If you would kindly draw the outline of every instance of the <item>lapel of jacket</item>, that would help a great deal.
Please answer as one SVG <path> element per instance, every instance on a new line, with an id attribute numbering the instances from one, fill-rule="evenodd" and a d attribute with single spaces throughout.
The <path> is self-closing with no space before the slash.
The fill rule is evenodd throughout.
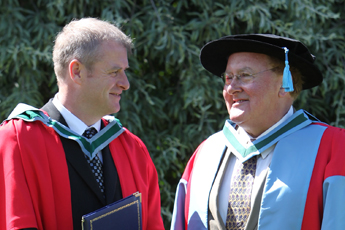
<path id="1" fill-rule="evenodd" d="M 104 177 L 105 193 L 106 203 L 109 204 L 113 202 L 114 202 L 115 196 L 116 186 L 118 181 L 118 177 L 114 175 L 116 175 L 116 171 L 111 154 L 108 146 L 102 150 L 103 162 L 103 171 Z"/>
<path id="2" fill-rule="evenodd" d="M 269 172 L 269 168 L 270 167 L 266 168 L 264 172 L 262 172 L 259 178 L 256 178 L 259 180 L 260 186 L 252 188 L 255 189 L 257 189 L 251 193 L 256 195 L 254 198 L 254 203 L 249 216 L 248 219 L 248 221 L 245 230 L 256 230 L 258 227 L 258 221 L 261 205 L 262 198 L 263 192 L 265 186 L 268 170 Z"/>
<path id="3" fill-rule="evenodd" d="M 104 176 L 105 192 L 106 204 L 109 204 L 114 202 L 122 198 L 122 194 L 121 187 L 116 167 L 112 155 L 110 151 L 109 145 L 108 145 L 102 150 L 103 162 L 103 170 Z M 101 129 L 105 127 L 103 120 L 101 124 Z"/>
<path id="4" fill-rule="evenodd" d="M 89 166 L 78 144 L 73 141 L 64 138 L 60 136 L 65 152 L 66 159 L 67 161 L 79 176 L 83 180 L 84 180 L 89 187 L 95 194 L 101 202 L 105 205 L 105 200 L 102 193 L 99 188 L 98 184 L 94 178 L 91 170 L 84 170 L 90 167 Z M 63 117 L 53 104 L 51 98 L 47 104 L 42 107 L 42 110 L 46 111 L 52 119 L 53 119 L 68 127 L 67 123 Z M 74 183 L 71 180 L 70 183 Z M 74 177 L 69 176 L 73 179 Z M 73 173 L 72 171 L 68 173 Z"/>
<path id="5" fill-rule="evenodd" d="M 218 201 L 218 197 L 220 186 L 222 183 L 226 168 L 227 168 L 229 161 L 230 155 L 230 151 L 226 150 L 225 149 L 225 153 L 223 156 L 222 162 L 217 173 L 214 183 L 211 189 L 209 201 L 209 209 L 210 215 L 209 224 L 210 230 L 225 230 L 227 226 L 225 226 L 222 218 L 219 212 Z"/>

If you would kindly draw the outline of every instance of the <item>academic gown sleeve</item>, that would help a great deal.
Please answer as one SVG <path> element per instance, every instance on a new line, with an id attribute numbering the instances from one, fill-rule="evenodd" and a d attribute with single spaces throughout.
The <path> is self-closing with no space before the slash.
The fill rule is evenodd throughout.
<path id="1" fill-rule="evenodd" d="M 332 127 L 328 127 L 322 137 L 311 180 L 305 207 L 303 220 L 301 230 L 326 230 L 330 229 L 335 230 L 341 230 L 345 229 L 345 168 L 344 164 L 345 160 L 345 130 L 343 129 Z"/>
<path id="2" fill-rule="evenodd" d="M 59 138 L 53 131 L 39 122 L 26 122 L 14 119 L 3 123 L 0 127 L 0 229 L 11 229 L 31 228 L 55 230 L 64 229 L 72 229 L 72 225 L 69 182 L 67 167 L 62 146 L 59 142 Z"/>
<path id="3" fill-rule="evenodd" d="M 198 153 L 202 147 L 204 142 L 195 150 L 195 151 L 192 156 L 189 160 L 182 176 L 177 186 L 175 197 L 174 207 L 172 215 L 171 228 L 171 230 L 187 230 L 188 226 L 189 199 L 190 201 L 189 194 L 191 181 L 193 169 L 197 156 Z"/>

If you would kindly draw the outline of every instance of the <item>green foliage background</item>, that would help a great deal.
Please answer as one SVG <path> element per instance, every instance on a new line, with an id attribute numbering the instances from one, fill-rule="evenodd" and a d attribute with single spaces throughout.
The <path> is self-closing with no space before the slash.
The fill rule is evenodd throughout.
<path id="1" fill-rule="evenodd" d="M 200 48 L 207 42 L 227 35 L 245 33 L 272 33 L 297 39 L 306 44 L 317 58 L 316 62 L 324 75 L 324 80 L 321 86 L 311 90 L 304 91 L 296 102 L 294 107 L 306 109 L 321 120 L 336 126 L 345 127 L 345 89 L 344 85 L 345 77 L 345 4 L 344 0 L 180 0 L 106 0 L 102 1 L 82 0 L 0 0 L 0 120 L 4 120 L 17 103 L 24 102 L 40 108 L 57 90 L 51 57 L 52 48 L 55 35 L 67 23 L 74 18 L 89 17 L 96 17 L 114 22 L 122 28 L 124 32 L 134 38 L 135 47 L 134 54 L 130 58 L 130 68 L 128 72 L 131 88 L 123 95 L 121 111 L 116 115 L 126 127 L 141 138 L 145 142 L 159 173 L 162 202 L 162 214 L 166 228 L 169 229 L 176 185 L 187 161 L 200 142 L 221 128 L 228 115 L 221 95 L 222 85 L 220 80 L 203 69 L 198 58 Z"/>

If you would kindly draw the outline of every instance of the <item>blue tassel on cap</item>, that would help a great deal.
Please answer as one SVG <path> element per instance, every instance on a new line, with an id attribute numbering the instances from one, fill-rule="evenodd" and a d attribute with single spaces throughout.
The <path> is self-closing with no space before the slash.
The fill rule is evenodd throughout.
<path id="1" fill-rule="evenodd" d="M 288 59 L 288 55 L 289 49 L 285 47 L 284 46 L 285 54 L 285 66 L 283 74 L 282 88 L 284 88 L 286 92 L 290 92 L 294 91 L 292 78 L 289 65 Z"/>

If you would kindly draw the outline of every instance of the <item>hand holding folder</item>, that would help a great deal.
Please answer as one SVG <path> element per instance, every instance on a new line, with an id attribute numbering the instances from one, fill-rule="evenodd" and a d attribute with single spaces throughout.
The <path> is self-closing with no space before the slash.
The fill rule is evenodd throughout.
<path id="1" fill-rule="evenodd" d="M 142 230 L 142 221 L 141 198 L 141 193 L 137 192 L 129 196 L 113 203 L 95 211 L 88 214 L 82 216 L 82 230 L 115 230 L 117 229 L 122 230 Z"/>

